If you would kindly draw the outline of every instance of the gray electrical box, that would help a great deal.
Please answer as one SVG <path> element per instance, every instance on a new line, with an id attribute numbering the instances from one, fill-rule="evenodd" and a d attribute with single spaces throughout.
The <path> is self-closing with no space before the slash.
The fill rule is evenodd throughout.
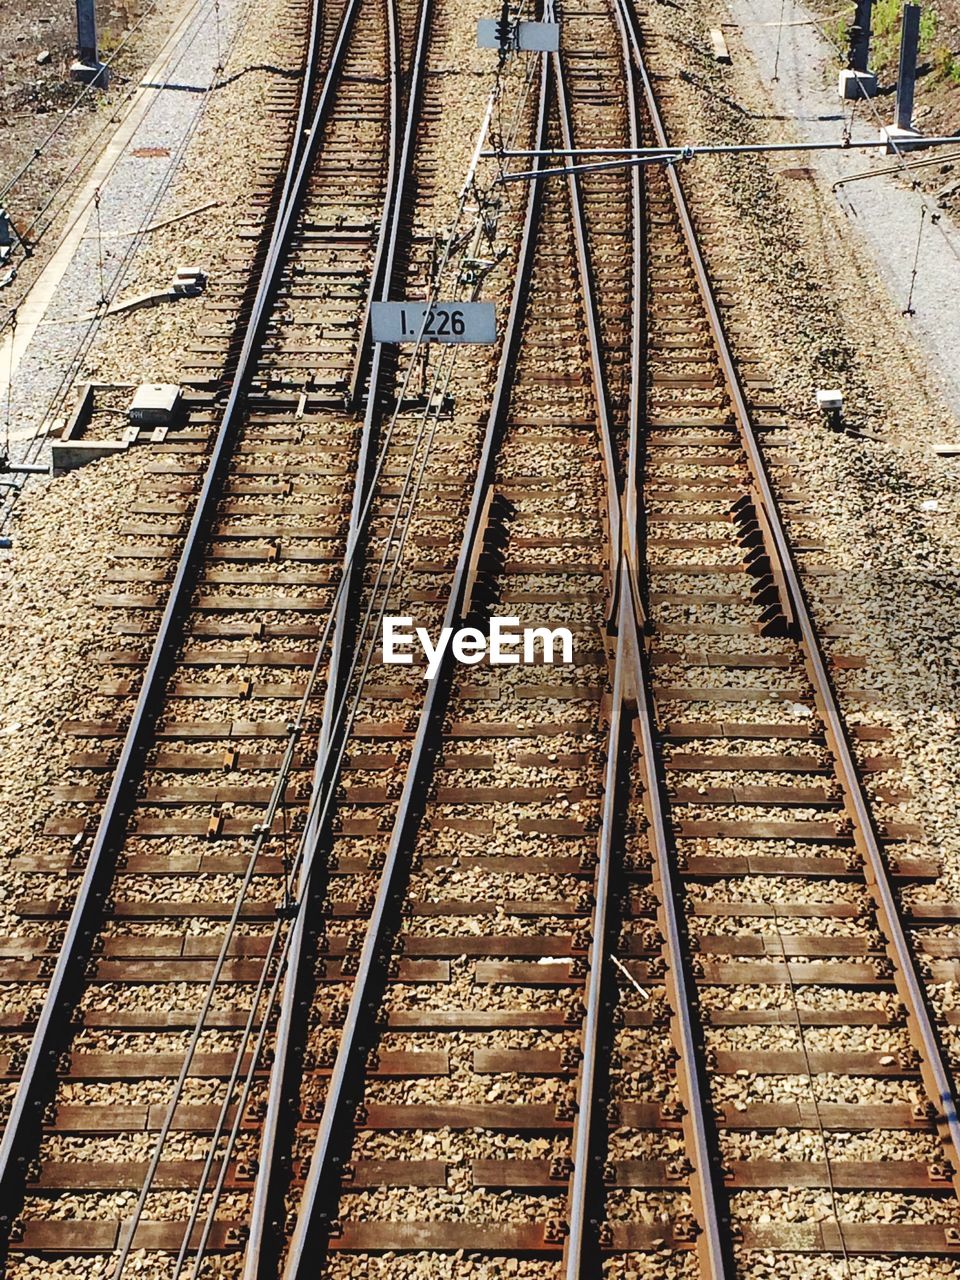
<path id="1" fill-rule="evenodd" d="M 181 392 L 180 387 L 172 384 L 143 384 L 137 390 L 129 407 L 128 414 L 129 421 L 136 426 L 168 426 L 178 418 L 181 410 Z"/>
<path id="2" fill-rule="evenodd" d="M 198 267 L 179 267 L 171 283 L 171 291 L 178 296 L 197 296 L 205 291 L 207 280 L 205 273 Z"/>

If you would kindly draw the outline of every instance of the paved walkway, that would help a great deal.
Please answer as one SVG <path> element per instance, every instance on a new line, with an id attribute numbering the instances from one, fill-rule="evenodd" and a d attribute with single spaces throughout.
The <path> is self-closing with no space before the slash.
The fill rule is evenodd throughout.
<path id="1" fill-rule="evenodd" d="M 753 57 L 760 79 L 772 96 L 779 112 L 795 120 L 801 141 L 838 141 L 842 136 L 845 106 L 848 118 L 852 104 L 842 102 L 836 92 L 835 52 L 811 20 L 813 15 L 802 3 L 786 0 L 782 8 L 783 21 L 777 82 L 772 81 L 782 0 L 727 0 L 727 7 Z M 946 399 L 955 414 L 960 418 L 960 233 L 955 222 L 928 199 L 929 210 L 941 214 L 938 226 L 932 227 L 929 211 L 924 226 L 910 324 L 941 381 Z M 919 193 L 902 187 L 894 177 L 880 176 L 842 186 L 835 195 L 848 214 L 852 235 L 858 235 L 870 251 L 897 311 L 906 307 L 923 202 Z M 798 154 L 795 164 L 814 168 L 818 181 L 828 188 L 840 178 L 897 162 L 895 157 L 870 150 Z M 893 97 L 887 96 L 857 105 L 853 136 L 873 139 L 892 117 Z M 923 81 L 917 84 L 914 116 L 923 106 Z"/>
<path id="2" fill-rule="evenodd" d="M 195 0 L 187 5 L 152 67 L 147 71 L 125 115 L 74 204 L 58 248 L 18 310 L 16 333 L 0 339 L 0 399 L 5 417 L 9 375 L 12 363 L 11 426 L 11 461 L 47 461 L 47 452 L 32 443 L 40 430 L 50 428 L 50 411 L 79 371 L 85 353 L 99 326 L 98 303 L 102 292 L 113 299 L 140 238 L 129 232 L 147 227 L 154 218 L 202 114 L 216 72 L 217 48 L 213 0 Z M 220 0 L 221 47 L 225 56 L 246 8 L 246 0 Z M 134 151 L 157 148 L 157 156 L 133 156 Z M 104 250 L 102 279 L 98 261 L 100 244 Z M 95 192 L 100 192 L 99 212 L 95 206 Z"/>

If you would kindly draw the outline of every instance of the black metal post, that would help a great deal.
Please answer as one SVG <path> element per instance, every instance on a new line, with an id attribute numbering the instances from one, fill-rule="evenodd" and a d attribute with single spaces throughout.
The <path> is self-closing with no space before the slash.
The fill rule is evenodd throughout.
<path id="1" fill-rule="evenodd" d="M 909 130 L 912 126 L 912 121 L 917 60 L 919 41 L 920 5 L 907 3 L 903 8 L 900 54 L 895 116 L 895 125 L 898 129 Z"/>
<path id="2" fill-rule="evenodd" d="M 96 67 L 99 62 L 97 40 L 95 0 L 76 0 L 78 42 L 78 58 L 81 63 L 91 67 Z"/>
<path id="3" fill-rule="evenodd" d="M 850 31 L 850 41 L 849 64 L 851 70 L 864 72 L 868 70 L 871 29 L 872 0 L 857 0 L 856 11 L 854 23 Z"/>

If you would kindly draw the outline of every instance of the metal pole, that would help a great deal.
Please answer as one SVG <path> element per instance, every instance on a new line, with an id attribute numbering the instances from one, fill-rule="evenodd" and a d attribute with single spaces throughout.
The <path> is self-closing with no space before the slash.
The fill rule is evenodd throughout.
<path id="1" fill-rule="evenodd" d="M 99 63 L 97 42 L 95 0 L 76 0 L 78 43 L 78 57 L 80 62 L 91 67 L 96 67 Z"/>
<path id="2" fill-rule="evenodd" d="M 768 144 L 717 144 L 681 146 L 662 148 L 657 147 L 613 148 L 594 147 L 525 149 L 509 148 L 501 150 L 484 149 L 480 154 L 481 158 L 548 158 L 599 156 L 620 157 L 627 161 L 645 159 L 683 161 L 707 155 L 722 155 L 828 151 L 835 150 L 851 151 L 881 147 L 885 144 L 873 137 L 848 141 Z M 960 133 L 955 135 L 923 137 L 924 146 L 960 145 Z"/>
<path id="3" fill-rule="evenodd" d="M 895 124 L 898 129 L 911 130 L 919 37 L 920 5 L 907 3 L 903 6 L 903 13 L 895 117 Z"/>
<path id="4" fill-rule="evenodd" d="M 850 69 L 857 71 L 864 72 L 868 70 L 871 29 L 872 0 L 857 0 L 854 24 L 850 32 Z"/>

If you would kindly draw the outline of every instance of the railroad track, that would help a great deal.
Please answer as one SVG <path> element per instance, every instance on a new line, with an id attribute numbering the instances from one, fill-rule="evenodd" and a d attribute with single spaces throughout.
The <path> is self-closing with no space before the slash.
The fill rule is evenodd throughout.
<path id="1" fill-rule="evenodd" d="M 594 1155 L 588 1104 L 596 1082 L 578 1068 L 589 1060 L 600 1074 L 600 1042 L 588 1047 L 601 1007 L 600 983 L 580 1007 L 591 931 L 603 937 L 606 925 L 594 908 L 605 904 L 627 784 L 623 735 L 627 663 L 605 643 L 621 541 L 617 474 L 621 470 L 598 315 L 612 322 L 595 295 L 581 195 L 577 186 L 531 192 L 516 291 L 452 592 L 443 621 L 452 626 L 507 607 L 524 622 L 574 622 L 582 655 L 572 670 L 544 669 L 539 684 L 520 671 L 467 679 L 444 670 L 431 686 L 412 743 L 406 778 L 374 902 L 335 904 L 323 948 L 331 957 L 350 947 L 335 918 L 369 914 L 343 1034 L 327 1051 L 333 1078 L 322 1103 L 303 1108 L 317 1131 L 301 1191 L 288 1203 L 286 1277 L 308 1273 L 321 1246 L 334 1254 L 457 1252 L 561 1256 L 568 1220 L 584 1228 L 585 1183 Z M 559 143 L 572 132 L 571 102 L 588 111 L 596 98 L 590 76 L 568 87 L 560 68 L 547 64 L 541 78 L 539 140 Z M 595 222 L 619 221 L 615 252 L 597 264 L 631 271 L 630 217 L 616 204 L 616 185 L 605 197 L 592 191 Z M 453 1214 L 438 1212 L 437 1189 L 454 1183 L 464 1200 Z M 556 1193 L 567 1188 L 574 1146 L 579 1154 L 567 1212 L 556 1208 Z M 351 763 L 383 768 L 381 755 L 356 755 Z M 603 719 L 600 704 L 609 676 L 611 705 Z M 621 314 L 618 346 L 630 337 Z M 438 1128 L 445 1158 L 436 1160 Z"/>
<path id="2" fill-rule="evenodd" d="M 315 15 L 289 154 L 271 153 L 274 177 L 255 194 L 261 216 L 241 237 L 256 245 L 254 291 L 244 270 L 210 306 L 228 315 L 192 352 L 199 393 L 184 431 L 168 434 L 165 459 L 150 467 L 115 579 L 127 589 L 100 602 L 121 610 L 119 633 L 144 641 L 100 656 L 109 670 L 86 719 L 64 727 L 80 741 L 44 833 L 72 851 L 22 860 L 38 892 L 18 905 L 35 932 L 11 945 L 10 979 L 19 982 L 5 1016 L 13 1045 L 7 1077 L 21 1080 L 6 1127 L 1 1174 L 9 1223 L 7 1246 L 12 1268 L 67 1254 L 74 1268 L 124 1270 L 131 1251 L 148 1250 L 160 1274 L 207 1273 L 206 1254 L 243 1256 L 257 1270 L 273 1180 L 258 1176 L 259 1114 L 267 1111 L 270 1014 L 294 932 L 296 880 L 312 884 L 305 851 L 325 774 L 314 775 L 319 746 L 339 730 L 335 696 L 352 678 L 344 650 L 358 607 L 353 560 L 361 530 L 375 548 L 410 484 L 397 481 L 424 426 L 423 400 L 369 342 L 369 303 L 400 283 L 401 294 L 426 286 L 437 227 L 453 213 L 440 165 L 453 149 L 455 116 L 414 143 L 417 118 L 446 106 L 441 81 L 425 84 L 429 57 L 443 65 L 433 28 L 442 36 L 452 20 L 446 6 L 353 3 Z M 452 435 L 436 451 L 450 467 L 469 474 Z M 36 931 L 62 919 L 67 927 L 51 937 Z M 303 1081 L 316 1090 L 321 1063 Z M 468 413 L 464 441 L 479 434 Z M 421 536 L 410 510 L 405 531 Z M 437 520 L 435 502 L 419 519 Z"/>
<path id="3" fill-rule="evenodd" d="M 350 3 L 313 10 L 300 99 L 286 103 L 293 141 L 255 196 L 260 223 L 240 234 L 260 246 L 253 260 L 256 295 L 248 299 L 251 263 L 210 309 L 226 313 L 227 327 L 196 353 L 198 378 L 227 379 L 227 405 L 198 397 L 182 431 L 171 433 L 131 510 L 128 544 L 118 550 L 117 591 L 99 603 L 120 609 L 118 629 L 129 647 L 100 654 L 106 673 L 86 720 L 64 726 L 77 741 L 72 779 L 59 790 L 43 831 L 68 849 L 25 862 L 41 894 L 18 905 L 33 934 L 19 940 L 8 975 L 23 984 L 5 1014 L 14 1047 L 7 1077 L 23 1076 L 5 1131 L 0 1177 L 11 1224 L 9 1246 L 15 1255 L 108 1253 L 120 1245 L 178 1250 L 233 1059 L 266 954 L 290 842 L 303 824 L 321 714 L 315 657 L 318 617 L 332 601 L 331 568 L 342 555 L 347 530 L 341 479 L 355 466 L 358 432 L 342 409 L 347 386 L 366 357 L 364 291 L 378 283 L 377 234 L 391 179 L 392 118 L 399 104 L 397 27 L 382 9 Z M 235 1212 L 212 1228 L 214 1247 L 236 1247 L 251 1179 L 231 1175 Z M 213 969 L 221 974 L 218 1003 L 197 1035 L 194 1020 Z M 227 955 L 224 928 L 243 879 L 252 886 Z M 156 1134 L 172 1126 L 175 1136 L 155 1170 L 150 1161 Z M 172 1083 L 188 1071 L 175 1115 L 164 1114 Z M 168 1197 L 131 1197 L 150 1173 Z M 147 1219 L 137 1237 L 122 1229 L 133 1208 Z"/>
<path id="4" fill-rule="evenodd" d="M 446 47 L 463 15 L 441 1 L 347 5 L 317 18 L 290 162 L 263 192 L 269 241 L 238 332 L 208 334 L 196 376 L 230 370 L 227 404 L 196 409 L 139 503 L 115 600 L 130 648 L 105 654 L 108 676 L 91 711 L 47 832 L 73 848 L 23 865 L 40 890 L 18 907 L 37 932 L 5 965 L 9 1082 L 21 1078 L 0 1156 L 11 1260 L 149 1251 L 156 1274 L 214 1274 L 210 1253 L 246 1278 L 312 1276 L 322 1251 L 330 1274 L 446 1266 L 463 1251 L 526 1275 L 662 1267 L 664 1274 L 747 1275 L 770 1253 L 824 1254 L 852 1275 L 862 1254 L 915 1258 L 960 1250 L 954 1091 L 898 902 L 899 886 L 937 873 L 908 849 L 917 832 L 875 812 L 898 797 L 894 783 L 867 796 L 850 737 L 882 742 L 881 731 L 850 731 L 836 703 L 830 672 L 855 663 L 810 616 L 779 500 L 790 497 L 785 472 L 770 477 L 754 423 L 763 375 L 731 356 L 676 173 L 610 171 L 533 184 L 521 199 L 444 185 L 453 130 L 441 86 Z M 564 2 L 562 50 L 517 79 L 513 137 L 544 148 L 664 141 L 634 13 L 627 3 Z M 470 298 L 491 270 L 491 225 L 516 277 L 495 366 L 483 350 L 441 352 L 423 366 L 370 347 L 369 302 L 448 288 Z M 423 669 L 386 665 L 376 643 L 386 611 L 434 630 L 503 616 L 575 633 L 572 664 Z M 478 203 L 468 236 L 440 234 Z"/>
<path id="5" fill-rule="evenodd" d="M 883 741 L 883 729 L 848 727 L 835 694 L 834 675 L 862 664 L 843 650 L 843 628 L 816 627 L 777 495 L 790 502 L 789 459 L 770 467 L 765 456 L 780 457 L 775 410 L 756 362 L 733 361 L 677 172 L 657 169 L 647 173 L 646 427 L 642 487 L 646 537 L 647 706 L 639 736 L 649 772 L 661 781 L 649 831 L 660 896 L 679 904 L 677 929 L 666 928 L 667 965 L 686 972 L 687 999 L 672 1006 L 695 1051 L 685 1070 L 705 1103 L 711 1164 L 692 1171 L 699 1184 L 700 1265 L 712 1274 L 747 1274 L 765 1252 L 832 1255 L 843 1274 L 856 1274 L 862 1255 L 918 1256 L 956 1252 L 958 1131 L 953 1081 L 897 897 L 900 885 L 936 875 L 936 864 L 913 855 L 909 843 L 923 834 L 891 810 L 902 797 L 895 784 L 866 789 L 864 777 L 891 772 L 897 762 L 879 754 L 858 769 L 852 740 Z M 639 29 L 624 5 L 634 59 L 643 78 L 648 140 L 662 146 L 665 136 L 650 78 L 641 63 Z"/>

